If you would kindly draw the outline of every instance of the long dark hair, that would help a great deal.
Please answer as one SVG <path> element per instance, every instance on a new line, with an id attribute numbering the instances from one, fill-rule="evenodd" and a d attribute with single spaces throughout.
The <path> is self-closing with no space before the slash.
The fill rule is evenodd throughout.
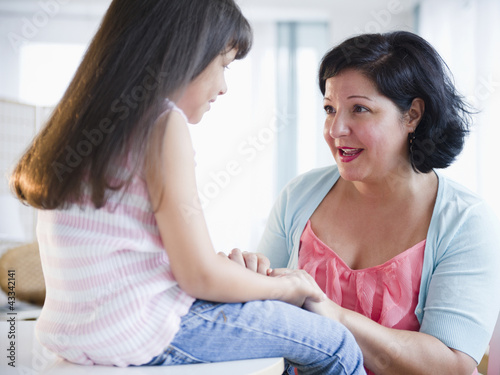
<path id="1" fill-rule="evenodd" d="M 19 161 L 11 177 L 11 188 L 21 201 L 40 209 L 64 208 L 73 203 L 81 203 L 85 193 L 89 195 L 96 208 L 103 207 L 111 193 L 127 187 L 135 173 L 143 166 L 145 151 L 151 142 L 157 118 L 165 109 L 165 97 L 175 102 L 185 87 L 205 69 L 215 57 L 232 49 L 237 48 L 236 59 L 241 59 L 248 53 L 252 42 L 252 30 L 234 0 L 113 0 L 70 85 L 45 126 Z M 133 165 L 129 168 L 123 168 L 127 159 Z"/>
<path id="2" fill-rule="evenodd" d="M 325 93 L 326 80 L 349 68 L 359 70 L 374 83 L 381 94 L 392 100 L 402 113 L 406 113 L 415 98 L 421 98 L 425 103 L 425 112 L 414 134 L 410 135 L 411 142 L 410 163 L 415 171 L 426 173 L 435 168 L 444 168 L 449 166 L 462 150 L 465 137 L 469 132 L 472 110 L 455 88 L 448 67 L 434 48 L 420 36 L 406 31 L 398 31 L 382 34 L 363 34 L 348 39 L 325 54 L 320 67 L 319 76 L 320 92 Z M 410 141 L 408 147 L 410 152 Z"/>

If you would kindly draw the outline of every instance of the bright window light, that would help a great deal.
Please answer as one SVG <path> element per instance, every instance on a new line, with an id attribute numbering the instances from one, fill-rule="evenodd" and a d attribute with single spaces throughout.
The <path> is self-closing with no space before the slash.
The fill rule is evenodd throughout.
<path id="1" fill-rule="evenodd" d="M 82 59 L 86 46 L 78 44 L 31 43 L 27 43 L 20 47 L 20 98 L 22 102 L 42 106 L 55 106 L 64 93 L 75 73 Z"/>

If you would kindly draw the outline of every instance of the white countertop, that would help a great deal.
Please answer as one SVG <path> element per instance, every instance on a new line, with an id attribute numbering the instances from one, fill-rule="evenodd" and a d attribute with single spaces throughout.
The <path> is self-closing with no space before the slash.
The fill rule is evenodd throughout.
<path id="1" fill-rule="evenodd" d="M 6 321 L 0 321 L 0 374 L 5 375 L 31 374 L 72 375 L 105 375 L 114 374 L 153 375 L 157 374 L 170 375 L 188 375 L 193 374 L 216 375 L 281 375 L 284 370 L 284 362 L 282 358 L 270 358 L 216 363 L 163 367 L 159 366 L 145 367 L 135 367 L 121 368 L 105 366 L 80 366 L 62 360 L 42 347 L 34 337 L 34 331 L 35 321 L 18 321 L 15 326 L 15 334 L 16 338 L 15 347 L 15 368 L 8 365 L 9 343 L 10 323 Z"/>

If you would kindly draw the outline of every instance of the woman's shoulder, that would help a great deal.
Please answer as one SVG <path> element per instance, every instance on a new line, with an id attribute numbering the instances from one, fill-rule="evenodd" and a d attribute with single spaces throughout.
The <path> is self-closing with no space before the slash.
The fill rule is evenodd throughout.
<path id="1" fill-rule="evenodd" d="M 449 209 L 453 207 L 455 210 L 464 211 L 474 211 L 479 209 L 490 210 L 484 199 L 474 192 L 462 184 L 461 184 L 440 172 L 436 172 L 439 180 L 439 185 L 437 203 L 443 208 Z"/>
<path id="2" fill-rule="evenodd" d="M 289 181 L 281 191 L 275 204 L 275 209 L 282 212 L 282 214 L 286 213 L 294 217 L 297 212 L 307 212 L 310 207 L 317 206 L 335 183 L 338 178 L 338 167 L 336 165 L 326 167 L 316 168 L 300 175 Z"/>
<path id="3" fill-rule="evenodd" d="M 467 233 L 471 237 L 475 237 L 479 243 L 479 238 L 485 239 L 489 239 L 498 247 L 500 243 L 500 238 L 498 234 L 500 231 L 500 222 L 493 210 L 487 202 L 477 194 L 466 187 L 441 173 L 437 173 L 439 180 L 439 184 L 438 195 L 433 216 L 432 226 L 436 235 L 442 239 L 449 236 L 456 238 L 458 233 Z"/>
<path id="4" fill-rule="evenodd" d="M 331 165 L 331 166 L 316 168 L 302 174 L 296 177 L 289 182 L 285 187 L 283 191 L 286 192 L 291 193 L 299 191 L 310 191 L 312 188 L 323 185 L 327 183 L 333 182 L 337 180 L 339 176 L 338 169 L 337 165 Z"/>

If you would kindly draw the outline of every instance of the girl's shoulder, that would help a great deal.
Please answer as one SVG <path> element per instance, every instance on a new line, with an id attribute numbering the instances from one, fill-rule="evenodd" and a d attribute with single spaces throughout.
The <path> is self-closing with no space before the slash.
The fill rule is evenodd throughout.
<path id="1" fill-rule="evenodd" d="M 188 123 L 188 119 L 183 110 L 178 107 L 175 103 L 167 98 L 165 101 L 166 109 L 164 113 L 167 113 L 172 111 L 179 114 L 183 119 L 186 123 Z"/>

